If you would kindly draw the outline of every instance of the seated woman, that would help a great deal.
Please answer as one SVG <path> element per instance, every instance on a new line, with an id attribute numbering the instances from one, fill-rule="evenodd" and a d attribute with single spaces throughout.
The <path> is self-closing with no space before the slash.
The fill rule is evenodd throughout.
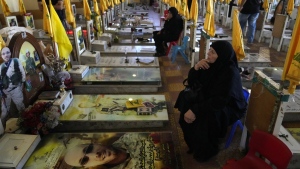
<path id="1" fill-rule="evenodd" d="M 153 34 L 153 38 L 155 42 L 156 49 L 156 53 L 153 55 L 158 57 L 167 55 L 166 54 L 166 52 L 164 48 L 167 48 L 167 43 L 169 42 L 178 40 L 183 29 L 183 21 L 182 17 L 178 14 L 178 10 L 174 7 L 170 7 L 168 11 L 169 11 L 167 17 L 164 19 L 166 20 L 163 28 L 159 31 L 154 31 Z"/>
<path id="2" fill-rule="evenodd" d="M 207 59 L 200 60 L 194 67 L 190 69 L 188 76 L 188 86 L 200 86 L 201 89 L 197 92 L 198 94 L 196 99 L 188 99 L 185 93 L 188 92 L 181 92 L 174 106 L 176 108 L 181 112 L 180 116 L 179 123 L 183 131 L 185 141 L 189 148 L 188 153 L 193 153 L 194 159 L 200 162 L 204 162 L 208 160 L 219 152 L 219 146 L 218 139 L 224 137 L 226 134 L 227 127 L 232 124 L 237 120 L 244 116 L 247 107 L 247 103 L 244 97 L 242 87 L 240 75 L 236 56 L 231 44 L 226 41 L 215 41 L 211 46 L 207 54 Z"/>

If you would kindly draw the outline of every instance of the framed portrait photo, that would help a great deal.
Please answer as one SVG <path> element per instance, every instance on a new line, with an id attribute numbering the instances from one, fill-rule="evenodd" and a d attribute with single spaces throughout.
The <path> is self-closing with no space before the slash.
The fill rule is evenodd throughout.
<path id="1" fill-rule="evenodd" d="M 86 48 L 85 45 L 83 32 L 81 27 L 78 27 L 74 29 L 74 36 L 75 44 L 77 52 L 77 56 L 79 59 L 80 54 L 85 51 Z"/>
<path id="2" fill-rule="evenodd" d="M 7 27 L 18 26 L 18 24 L 16 16 L 8 16 L 7 18 L 6 16 L 6 21 Z"/>
<path id="3" fill-rule="evenodd" d="M 31 13 L 30 15 L 28 15 L 24 16 L 24 23 L 26 27 L 31 27 L 29 28 L 35 29 L 35 26 L 33 16 Z"/>
<path id="4" fill-rule="evenodd" d="M 76 6 L 75 4 L 72 4 L 72 11 L 74 16 L 76 16 L 77 13 Z"/>
<path id="5" fill-rule="evenodd" d="M 93 20 L 89 20 L 91 21 L 87 21 L 87 26 L 88 40 L 89 43 L 93 42 L 95 39 L 94 33 L 94 29 Z"/>

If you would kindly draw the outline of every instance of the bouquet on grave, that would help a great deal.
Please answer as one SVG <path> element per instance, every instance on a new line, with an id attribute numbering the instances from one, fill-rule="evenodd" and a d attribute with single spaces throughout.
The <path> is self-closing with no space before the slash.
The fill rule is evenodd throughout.
<path id="1" fill-rule="evenodd" d="M 36 134 L 45 135 L 52 131 L 59 123 L 60 111 L 58 107 L 57 106 L 53 106 L 53 102 L 36 102 L 35 104 L 30 106 L 23 111 L 20 116 L 18 120 L 18 123 L 21 128 L 27 131 L 32 134 Z"/>

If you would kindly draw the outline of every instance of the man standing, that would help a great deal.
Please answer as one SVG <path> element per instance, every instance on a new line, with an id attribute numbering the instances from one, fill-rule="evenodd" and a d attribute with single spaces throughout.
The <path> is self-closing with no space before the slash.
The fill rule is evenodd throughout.
<path id="1" fill-rule="evenodd" d="M 174 7 L 170 7 L 169 10 L 169 12 L 166 18 L 164 19 L 166 20 L 163 28 L 161 31 L 155 31 L 153 32 L 153 36 L 155 43 L 156 49 L 156 53 L 153 55 L 158 57 L 163 56 L 166 54 L 165 49 L 166 43 L 169 42 L 178 40 L 181 33 L 183 29 L 183 20 L 179 14 L 178 15 L 178 10 Z"/>
<path id="2" fill-rule="evenodd" d="M 25 81 L 25 72 L 23 67 L 19 59 L 15 58 L 11 58 L 11 52 L 9 48 L 8 47 L 4 47 L 1 51 L 1 56 L 4 62 L 0 65 L 0 81 L 2 102 L 1 111 L 1 120 L 4 127 L 6 124 L 7 119 L 9 118 L 11 101 L 13 101 L 19 113 L 23 111 L 25 107 L 23 101 L 23 94 L 22 90 L 23 88 L 23 84 Z"/>
<path id="3" fill-rule="evenodd" d="M 34 58 L 30 57 L 30 53 L 29 50 L 27 50 L 25 55 L 26 57 L 26 66 L 25 68 L 27 73 L 32 74 L 34 74 L 36 70 L 36 67 Z"/>
<path id="4" fill-rule="evenodd" d="M 248 20 L 248 30 L 246 35 L 247 39 L 247 44 L 252 44 L 254 39 L 256 26 L 256 20 L 258 19 L 260 7 L 262 2 L 261 0 L 242 0 L 241 4 L 239 4 L 238 8 L 240 12 L 239 16 L 239 20 L 242 31 L 243 33 Z"/>

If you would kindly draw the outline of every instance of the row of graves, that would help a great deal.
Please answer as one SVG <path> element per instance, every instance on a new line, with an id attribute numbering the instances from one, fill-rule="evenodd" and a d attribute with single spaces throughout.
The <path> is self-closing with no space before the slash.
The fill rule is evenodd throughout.
<path id="1" fill-rule="evenodd" d="M 19 117 L 9 119 L 6 124 L 5 132 L 0 138 L 0 168 L 72 168 L 77 167 L 86 168 L 90 167 L 107 168 L 118 166 L 126 168 L 178 168 L 180 164 L 176 157 L 175 148 L 171 132 L 116 132 L 137 128 L 163 128 L 169 120 L 165 96 L 155 94 L 162 85 L 158 58 L 153 56 L 155 49 L 154 43 L 151 39 L 154 28 L 153 23 L 147 16 L 148 10 L 134 11 L 129 9 L 124 11 L 115 10 L 121 6 L 116 6 L 111 10 L 107 11 L 100 19 L 103 27 L 103 33 L 98 35 L 93 34 L 93 21 L 82 21 L 71 31 L 67 32 L 73 48 L 70 58 L 71 67 L 48 53 L 54 53 L 55 48 L 52 44 L 50 38 L 40 30 L 36 30 L 32 33 L 23 31 L 15 33 L 7 44 L 12 50 L 12 56 L 20 59 L 23 65 L 27 63 L 23 58 L 23 52 L 28 50 L 31 52 L 36 51 L 36 72 L 31 74 L 27 72 L 27 83 L 30 79 L 31 89 L 24 88 L 24 103 L 27 108 Z M 108 129 L 113 132 L 99 132 Z M 116 164 L 109 161 L 120 161 Z M 92 155 L 98 157 L 92 159 Z"/>

